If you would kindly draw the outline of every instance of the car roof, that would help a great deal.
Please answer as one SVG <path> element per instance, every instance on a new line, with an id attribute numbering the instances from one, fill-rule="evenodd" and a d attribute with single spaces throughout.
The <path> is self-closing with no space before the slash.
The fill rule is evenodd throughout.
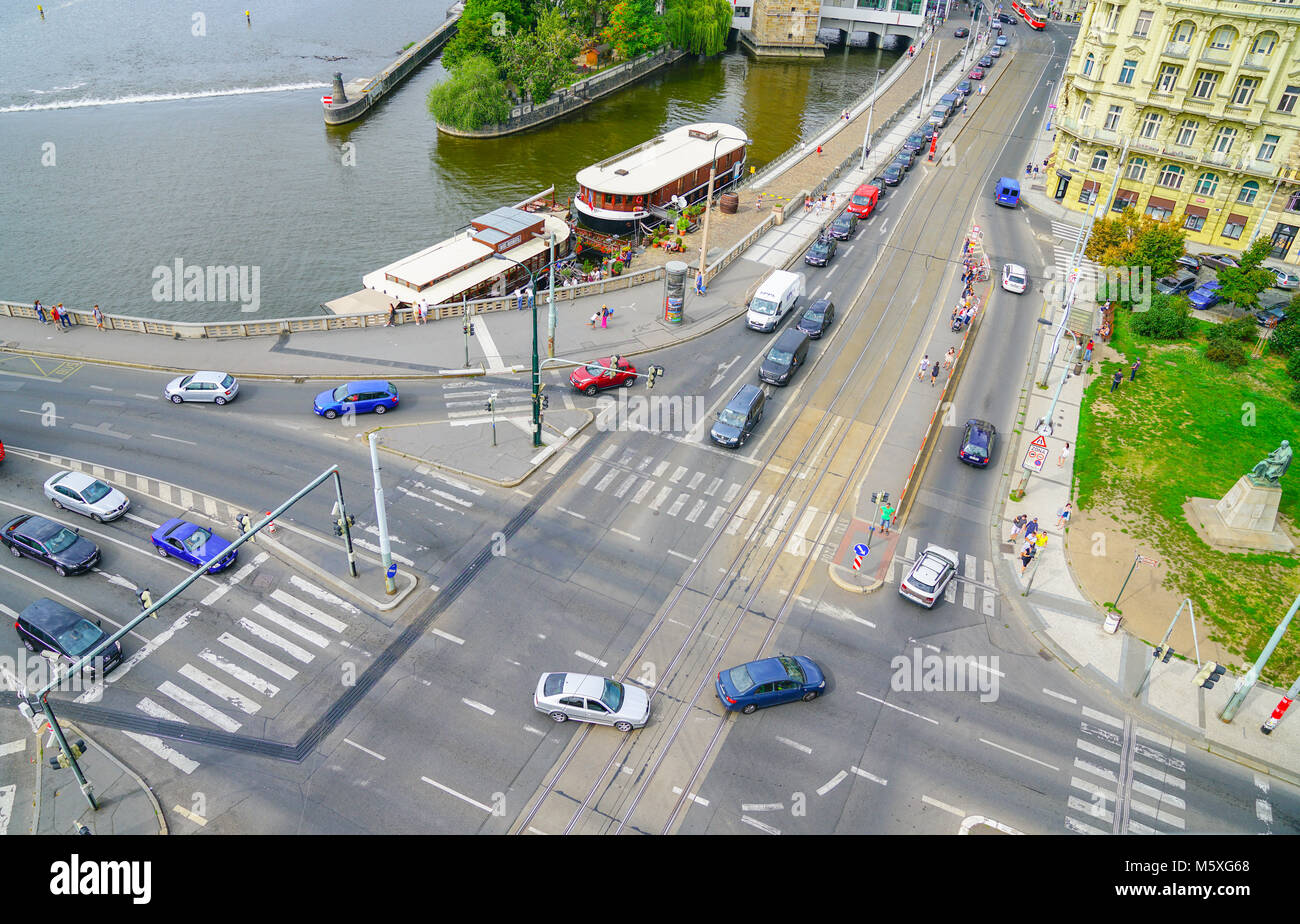
<path id="1" fill-rule="evenodd" d="M 386 389 L 392 384 L 386 380 L 359 380 L 342 383 L 347 390 L 353 391 Z"/>
<path id="2" fill-rule="evenodd" d="M 53 634 L 59 630 L 82 621 L 84 618 L 64 605 L 47 598 L 40 598 L 27 606 L 20 614 L 19 619 Z"/>
<path id="3" fill-rule="evenodd" d="M 778 657 L 771 657 L 750 662 L 743 665 L 756 685 L 760 684 L 789 679 L 788 673 Z"/>
<path id="4" fill-rule="evenodd" d="M 1004 266 L 1004 273 L 1008 272 L 1023 276 L 1027 275 L 1025 267 L 1014 263 L 1006 263 Z"/>
<path id="5" fill-rule="evenodd" d="M 100 480 L 82 472 L 66 470 L 55 475 L 49 480 L 48 484 L 59 484 L 78 491 Z"/>
<path id="6" fill-rule="evenodd" d="M 222 382 L 228 374 L 227 372 L 209 371 L 197 371 L 192 374 L 191 381 L 210 382 Z"/>
<path id="7" fill-rule="evenodd" d="M 728 408 L 735 407 L 748 407 L 756 393 L 761 393 L 761 389 L 757 386 L 752 384 L 747 384 L 742 386 L 728 404 Z"/>
<path id="8" fill-rule="evenodd" d="M 823 311 L 828 307 L 833 307 L 833 302 L 827 298 L 819 298 L 810 305 L 809 305 L 807 310 L 812 310 Z"/>
<path id="9" fill-rule="evenodd" d="M 955 568 L 959 566 L 959 559 L 956 551 L 942 547 L 933 543 L 927 545 L 921 556 L 934 555 L 945 560 Z"/>
<path id="10" fill-rule="evenodd" d="M 47 538 L 65 528 L 62 524 L 37 515 L 29 515 L 16 531 L 29 538 L 40 540 Z"/>

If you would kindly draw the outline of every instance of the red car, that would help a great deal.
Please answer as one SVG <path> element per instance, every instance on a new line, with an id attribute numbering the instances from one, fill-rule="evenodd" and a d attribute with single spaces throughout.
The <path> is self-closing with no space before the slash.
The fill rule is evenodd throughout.
<path id="1" fill-rule="evenodd" d="M 578 390 L 589 396 L 594 396 L 599 390 L 619 386 L 629 387 L 634 384 L 638 370 L 624 357 L 607 357 L 598 359 L 591 363 L 574 369 L 570 377 L 570 383 Z M 615 361 L 611 366 L 611 360 Z"/>
<path id="2" fill-rule="evenodd" d="M 982 68 L 976 67 L 969 72 L 969 78 L 975 80 L 980 80 L 984 78 L 985 72 Z"/>

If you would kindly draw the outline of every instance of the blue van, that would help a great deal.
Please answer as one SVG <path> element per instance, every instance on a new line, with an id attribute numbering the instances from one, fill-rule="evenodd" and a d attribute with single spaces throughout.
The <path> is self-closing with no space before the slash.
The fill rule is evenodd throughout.
<path id="1" fill-rule="evenodd" d="M 995 189 L 995 202 L 1001 206 L 1014 207 L 1018 205 L 1020 194 L 1020 187 L 1017 180 L 1005 177 L 1001 177 L 997 182 Z"/>

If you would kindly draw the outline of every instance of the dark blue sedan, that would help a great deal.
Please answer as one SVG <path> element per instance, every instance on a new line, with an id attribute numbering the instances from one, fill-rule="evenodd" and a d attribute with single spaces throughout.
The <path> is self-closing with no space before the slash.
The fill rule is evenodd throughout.
<path id="1" fill-rule="evenodd" d="M 195 523 L 176 518 L 167 521 L 152 534 L 151 539 L 159 555 L 164 557 L 171 556 L 197 567 L 216 558 L 207 573 L 217 573 L 233 565 L 237 557 L 237 550 L 226 552 L 232 544 Z"/>
<path id="2" fill-rule="evenodd" d="M 797 700 L 810 701 L 823 693 L 826 685 L 824 673 L 816 663 L 807 657 L 780 655 L 747 663 L 720 672 L 716 684 L 716 691 L 724 707 L 728 710 L 751 714 L 757 709 Z"/>

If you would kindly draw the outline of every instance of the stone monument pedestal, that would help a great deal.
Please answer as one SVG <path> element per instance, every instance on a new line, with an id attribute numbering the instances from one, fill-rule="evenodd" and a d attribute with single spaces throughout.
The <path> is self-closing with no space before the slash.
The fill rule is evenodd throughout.
<path id="1" fill-rule="evenodd" d="M 1227 549 L 1291 552 L 1295 544 L 1277 522 L 1277 514 L 1282 490 L 1278 485 L 1256 484 L 1249 475 L 1243 475 L 1222 499 L 1193 498 L 1184 505 L 1185 516 L 1201 538 L 1208 544 Z"/>

